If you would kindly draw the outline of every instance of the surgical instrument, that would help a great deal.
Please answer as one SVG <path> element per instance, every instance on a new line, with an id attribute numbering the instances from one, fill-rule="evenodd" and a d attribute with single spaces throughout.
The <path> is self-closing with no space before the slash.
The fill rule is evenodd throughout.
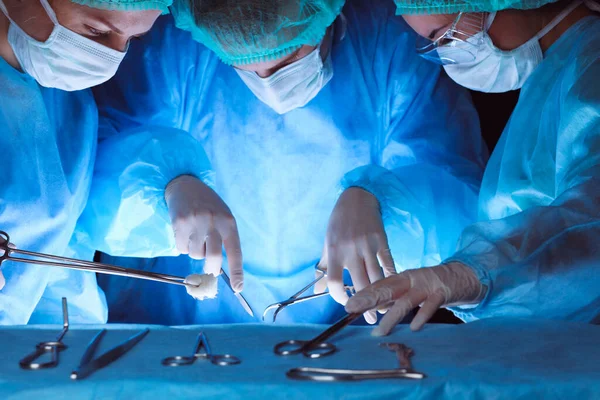
<path id="1" fill-rule="evenodd" d="M 326 292 L 299 297 L 304 293 L 319 282 L 322 278 L 326 277 L 326 268 L 316 263 L 315 268 L 318 276 L 311 282 L 286 300 L 276 303 L 270 305 L 264 310 L 262 318 L 264 321 L 268 312 L 273 309 L 275 309 L 272 322 L 275 322 L 277 315 L 285 308 L 291 305 L 322 297 L 330 293 Z M 351 295 L 355 294 L 353 286 L 345 286 L 346 291 Z"/>
<path id="2" fill-rule="evenodd" d="M 251 317 L 254 317 L 254 314 L 251 308 L 248 303 L 242 295 L 242 294 L 233 290 L 230 280 L 228 276 L 222 268 L 221 271 L 221 275 L 223 279 L 228 287 L 233 293 L 244 309 Z"/>
<path id="3" fill-rule="evenodd" d="M 334 381 L 356 381 L 378 379 L 424 379 L 425 375 L 412 369 L 410 358 L 414 353 L 412 349 L 400 343 L 380 343 L 380 346 L 396 353 L 400 365 L 398 369 L 375 370 L 330 369 L 326 368 L 321 368 L 303 367 L 290 369 L 286 374 L 289 378 L 297 380 L 305 380 L 331 382 Z"/>
<path id="4" fill-rule="evenodd" d="M 295 340 L 293 339 L 278 343 L 274 348 L 275 354 L 283 356 L 298 354 L 302 353 L 305 357 L 312 358 L 318 358 L 330 355 L 337 351 L 337 347 L 330 343 L 324 342 L 329 338 L 361 316 L 363 314 L 357 313 L 348 314 L 338 321 L 319 335 L 311 340 Z"/>
<path id="5" fill-rule="evenodd" d="M 131 269 L 105 264 L 51 255 L 23 250 L 9 246 L 10 238 L 6 232 L 0 231 L 0 266 L 5 261 L 9 261 L 33 264 L 45 266 L 56 267 L 113 275 L 129 277 L 185 286 L 190 286 L 184 282 L 185 278 L 163 274 Z M 40 259 L 32 259 L 15 257 L 11 254 L 18 254 Z"/>
<path id="6" fill-rule="evenodd" d="M 209 360 L 212 364 L 220 366 L 226 366 L 240 364 L 241 360 L 234 356 L 227 354 L 217 355 L 213 354 L 210 348 L 207 337 L 204 332 L 199 332 L 192 356 L 176 356 L 168 357 L 162 360 L 162 365 L 175 367 L 193 364 L 198 358 L 204 358 Z"/>
<path id="7" fill-rule="evenodd" d="M 63 329 L 55 341 L 49 341 L 38 343 L 36 346 L 36 350 L 20 360 L 19 364 L 22 369 L 35 370 L 39 369 L 52 368 L 57 366 L 59 362 L 59 353 L 68 347 L 61 342 L 63 338 L 69 329 L 69 321 L 68 314 L 67 299 L 63 297 L 62 300 L 63 324 Z M 50 361 L 43 363 L 36 362 L 40 357 L 46 353 L 50 353 Z"/>
<path id="8" fill-rule="evenodd" d="M 416 372 L 412 372 L 402 369 L 376 370 L 363 370 L 341 369 L 316 368 L 310 367 L 300 367 L 291 369 L 286 372 L 286 376 L 292 379 L 299 380 L 321 381 L 325 382 L 342 381 L 355 381 L 379 379 L 396 379 L 400 378 L 409 379 L 423 379 L 426 375 Z"/>
<path id="9" fill-rule="evenodd" d="M 81 359 L 79 366 L 72 373 L 70 377 L 74 380 L 83 379 L 90 375 L 96 371 L 107 366 L 121 357 L 134 347 L 138 343 L 149 333 L 149 329 L 143 330 L 132 336 L 125 341 L 102 354 L 98 358 L 93 359 L 96 350 L 102 338 L 107 330 L 103 329 L 94 337 L 88 346 Z"/>
<path id="10" fill-rule="evenodd" d="M 75 259 L 22 250 L 12 246 L 10 243 L 10 237 L 6 232 L 0 231 L 0 266 L 6 261 L 20 262 L 45 266 L 58 267 L 84 271 L 89 271 L 97 273 L 121 276 L 139 279 L 150 280 L 164 283 L 190 287 L 197 287 L 185 282 L 185 278 L 164 274 L 132 269 L 106 264 Z M 229 281 L 229 277 L 221 270 L 223 278 L 227 285 L 234 293 L 246 311 L 253 317 L 253 314 L 244 298 L 238 293 L 234 292 Z M 15 257 L 11 254 L 17 254 L 39 258 L 34 259 Z"/>

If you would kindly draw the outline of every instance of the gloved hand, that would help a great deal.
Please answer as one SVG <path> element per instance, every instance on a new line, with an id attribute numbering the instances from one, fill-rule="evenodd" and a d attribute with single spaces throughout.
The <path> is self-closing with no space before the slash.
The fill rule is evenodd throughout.
<path id="1" fill-rule="evenodd" d="M 383 224 L 378 200 L 371 193 L 356 187 L 352 187 L 345 190 L 339 198 L 330 218 L 326 236 L 326 241 L 320 265 L 327 267 L 327 279 L 322 279 L 315 287 L 315 292 L 322 292 L 327 286 L 331 295 L 338 303 L 345 305 L 348 300 L 348 296 L 344 288 L 343 279 L 343 269 L 348 269 L 354 286 L 357 291 L 361 290 L 370 284 L 396 273 Z M 378 320 L 375 311 L 365 311 L 365 320 L 372 325 Z"/>
<path id="2" fill-rule="evenodd" d="M 450 263 L 432 267 L 426 267 L 405 271 L 399 274 L 377 282 L 353 296 L 346 304 L 346 312 L 351 313 L 361 313 L 375 308 L 393 304 L 380 323 L 373 331 L 373 336 L 385 336 L 412 310 L 417 306 L 422 304 L 421 308 L 410 324 L 410 329 L 417 332 L 433 315 L 441 306 L 453 306 L 479 303 L 486 293 L 487 287 L 481 284 L 473 271 L 468 267 L 460 263 Z"/>
<path id="3" fill-rule="evenodd" d="M 238 292 L 243 289 L 242 253 L 236 222 L 229 208 L 215 192 L 197 178 L 187 175 L 178 177 L 169 183 L 166 189 L 165 196 L 175 236 L 177 250 L 195 259 L 205 259 L 204 272 L 216 276 L 220 274 L 222 262 L 222 247 L 224 247 L 228 261 L 230 278 L 233 289 Z"/>
<path id="4" fill-rule="evenodd" d="M 0 290 L 2 290 L 5 284 L 5 279 L 1 271 L 0 272 Z"/>

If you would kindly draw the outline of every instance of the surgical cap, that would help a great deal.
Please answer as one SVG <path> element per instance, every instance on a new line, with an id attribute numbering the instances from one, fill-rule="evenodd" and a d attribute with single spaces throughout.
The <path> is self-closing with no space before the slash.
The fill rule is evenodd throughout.
<path id="1" fill-rule="evenodd" d="M 72 2 L 94 8 L 118 11 L 132 11 L 155 10 L 159 10 L 164 13 L 168 13 L 168 7 L 172 4 L 172 0 L 71 0 Z"/>
<path id="2" fill-rule="evenodd" d="M 397 8 L 396 15 L 411 14 L 451 14 L 461 12 L 487 12 L 498 11 L 506 9 L 532 9 L 539 8 L 549 3 L 554 2 L 558 0 L 395 0 Z"/>
<path id="3" fill-rule="evenodd" d="M 304 45 L 317 45 L 323 38 L 327 29 L 341 12 L 345 0 L 175 0 L 171 10 L 178 28 L 191 32 L 193 39 L 213 50 L 223 62 L 230 65 L 243 65 L 278 59 L 293 52 Z"/>

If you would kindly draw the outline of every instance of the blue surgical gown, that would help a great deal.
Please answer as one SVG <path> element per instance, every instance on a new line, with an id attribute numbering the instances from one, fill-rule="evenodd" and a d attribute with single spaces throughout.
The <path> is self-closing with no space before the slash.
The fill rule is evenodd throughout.
<path id="1" fill-rule="evenodd" d="M 171 324 L 246 322 L 256 320 L 267 305 L 287 298 L 314 278 L 314 266 L 321 256 L 329 217 L 341 190 L 350 186 L 362 187 L 376 195 L 381 205 L 384 222 L 398 270 L 438 263 L 453 252 L 461 230 L 476 219 L 477 194 L 487 154 L 480 135 L 478 118 L 467 93 L 441 74 L 439 68 L 420 59 L 414 52 L 415 36 L 401 18 L 395 17 L 393 3 L 386 1 L 352 1 L 343 10 L 348 26 L 343 38 L 337 25 L 338 38 L 332 47 L 333 78 L 308 105 L 280 116 L 256 98 L 232 68 L 220 62 L 215 54 L 175 27 L 171 17 L 163 17 L 142 41 L 133 44 L 116 78 L 94 91 L 102 114 L 100 152 L 112 166 L 99 161 L 88 206 L 80 226 L 81 240 L 113 256 L 151 257 L 176 253 L 163 197 L 165 184 L 182 172 L 200 176 L 207 170 L 213 171 L 215 189 L 235 215 L 242 243 L 245 283 L 243 292 L 257 316 L 250 319 L 221 280 L 216 300 L 193 301 L 181 287 L 104 276 L 100 281 L 109 302 L 109 320 Z M 184 276 L 202 270 L 202 262 L 184 256 L 153 259 L 104 259 L 120 265 Z M 282 322 L 328 322 L 343 310 L 329 296 L 289 308 L 277 317 Z M 186 132 L 202 145 L 208 160 L 192 166 L 184 160 L 192 145 L 177 140 L 172 128 Z M 163 162 L 168 152 L 176 165 Z M 144 129 L 149 129 L 150 143 L 144 139 Z M 156 215 L 152 216 L 147 205 L 155 205 Z M 160 136 L 161 126 L 172 130 Z"/>
<path id="2" fill-rule="evenodd" d="M 94 255 L 86 249 L 68 245 L 78 218 L 82 213 L 90 188 L 97 137 L 98 118 L 97 110 L 91 91 L 69 93 L 40 87 L 31 77 L 16 70 L 0 58 L 0 147 L 3 171 L 0 177 L 0 229 L 8 233 L 12 242 L 21 249 L 65 256 L 90 258 Z M 74 323 L 102 323 L 106 321 L 107 311 L 104 295 L 98 287 L 94 274 L 6 261 L 1 267 L 7 284 L 0 292 L 0 324 L 62 323 L 61 297 L 67 297 L 70 319 Z"/>
<path id="3" fill-rule="evenodd" d="M 587 321 L 593 321 L 600 312 L 600 17 L 588 17 L 575 24 L 549 48 L 543 61 L 523 86 L 518 103 L 490 160 L 483 180 L 479 204 L 481 222 L 467 228 L 461 238 L 459 252 L 448 260 L 459 261 L 473 268 L 482 282 L 488 286 L 487 297 L 474 309 L 455 309 L 458 316 L 466 320 L 497 316 L 524 316 Z"/>

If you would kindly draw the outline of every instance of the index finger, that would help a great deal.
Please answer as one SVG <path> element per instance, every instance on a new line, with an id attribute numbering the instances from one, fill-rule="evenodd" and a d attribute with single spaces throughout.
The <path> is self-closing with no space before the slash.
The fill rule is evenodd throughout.
<path id="1" fill-rule="evenodd" d="M 342 305 L 345 305 L 349 298 L 344 287 L 343 278 L 343 266 L 341 262 L 341 259 L 338 255 L 337 249 L 331 248 L 327 250 L 327 284 L 331 297 L 337 302 Z"/>
<path id="2" fill-rule="evenodd" d="M 243 289 L 243 262 L 241 246 L 239 234 L 235 226 L 231 228 L 224 235 L 222 232 L 223 243 L 228 261 L 230 278 L 233 289 L 237 292 L 241 292 Z"/>
<path id="3" fill-rule="evenodd" d="M 346 305 L 346 311 L 350 313 L 363 313 L 368 310 L 389 306 L 391 302 L 399 298 L 411 288 L 410 280 L 405 275 L 399 274 L 384 279 L 376 282 L 358 292 L 350 299 Z"/>

